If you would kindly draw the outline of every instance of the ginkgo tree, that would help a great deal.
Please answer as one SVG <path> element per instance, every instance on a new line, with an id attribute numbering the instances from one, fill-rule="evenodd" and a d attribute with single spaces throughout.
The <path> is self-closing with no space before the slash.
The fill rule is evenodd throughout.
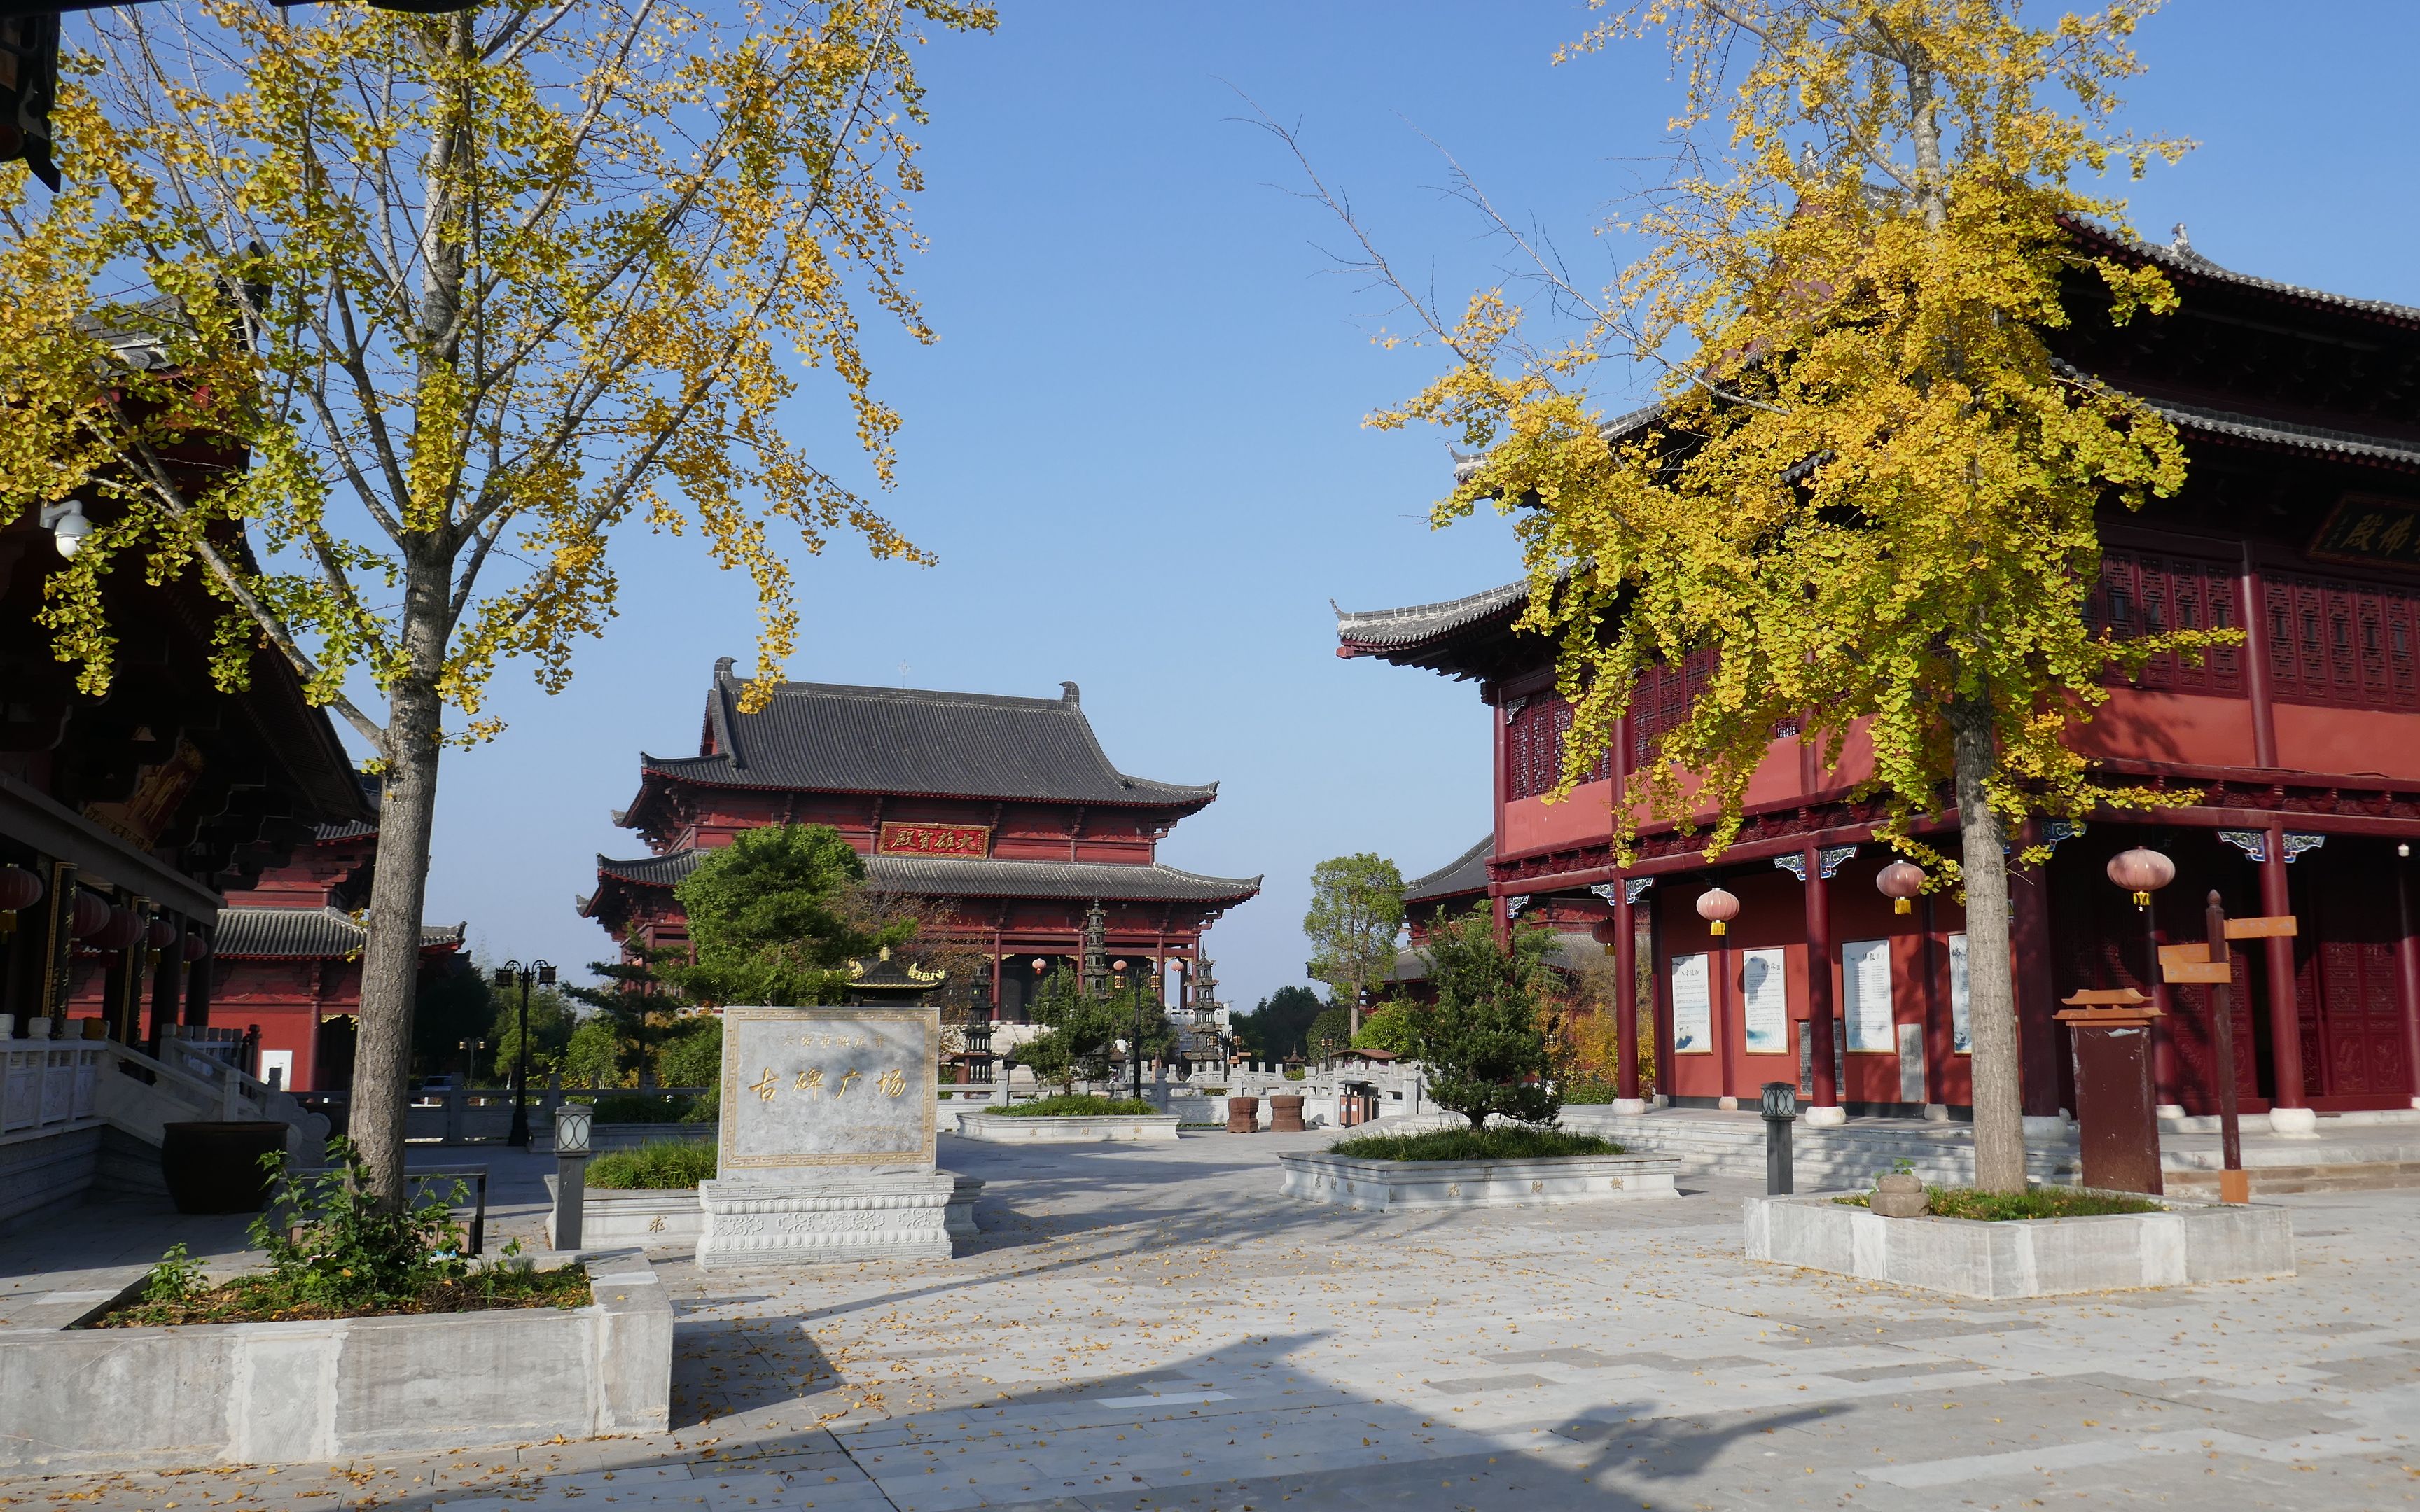
<path id="1" fill-rule="evenodd" d="M 55 196 L 31 190 L 23 164 L 0 166 L 0 522 L 51 501 L 84 499 L 95 529 L 50 586 L 43 617 L 89 694 L 107 690 L 116 647 L 101 587 L 111 575 L 197 576 L 224 608 L 213 670 L 224 687 L 243 684 L 256 656 L 283 656 L 365 748 L 383 786 L 379 864 L 368 907 L 351 1131 L 384 1197 L 399 1194 L 408 1024 L 442 752 L 498 733 L 483 707 L 500 664 L 523 657 L 549 691 L 565 685 L 576 645 L 615 614 L 614 533 L 697 534 L 719 565 L 749 575 L 762 613 L 752 699 L 765 696 L 795 640 L 799 616 L 784 552 L 854 532 L 879 559 L 923 555 L 781 423 L 805 382 L 846 409 L 869 475 L 889 486 L 898 416 L 874 394 L 857 307 L 869 303 L 920 342 L 933 339 L 904 276 L 924 98 L 912 62 L 928 32 L 989 29 L 990 8 L 955 0 L 765 0 L 717 8 L 639 0 L 495 0 L 465 14 L 416 17 L 337 3 L 295 11 L 240 0 L 101 12 L 69 46 L 54 123 L 65 185 Z"/>
<path id="2" fill-rule="evenodd" d="M 2180 145 L 2133 137 L 2116 123 L 2116 86 L 2138 70 L 2130 39 L 2153 0 L 2043 21 L 2013 0 L 1648 0 L 1614 13 L 1558 57 L 1566 64 L 1627 37 L 1661 36 L 1685 91 L 1672 175 L 1623 210 L 1614 231 L 1642 250 L 1605 288 L 1583 286 L 1544 249 L 1497 216 L 1556 306 L 1553 337 L 1502 286 L 1481 291 L 1452 322 L 1397 284 L 1453 359 L 1446 372 L 1375 424 L 1442 424 L 1482 450 L 1434 513 L 1444 525 L 1488 502 L 1515 514 L 1531 584 L 1522 627 L 1557 638 L 1559 688 L 1575 705 L 1562 793 L 1606 747 L 1642 671 L 1711 653 L 1712 684 L 1633 779 L 1632 803 L 1667 819 L 1706 824 L 1710 857 L 1736 836 L 1747 785 L 1778 729 L 1809 723 L 1832 764 L 1854 727 L 1869 737 L 1884 839 L 1927 862 L 1935 886 L 1963 885 L 1969 948 L 1978 1184 L 2021 1190 L 2024 1176 L 2005 844 L 2024 816 L 2176 800 L 2102 783 L 2067 737 L 2103 698 L 2102 677 L 2158 650 L 2203 648 L 2229 632 L 2188 632 L 2117 644 L 2084 623 L 2098 562 L 2095 507 L 2175 492 L 2185 462 L 2172 427 L 2140 402 L 2059 365 L 2045 337 L 2070 321 L 2065 291 L 2087 283 L 2098 317 L 2123 321 L 2170 309 L 2176 297 L 2156 270 L 2088 255 L 2063 226 L 2070 218 L 2124 219 L 2097 179 L 2136 176 Z M 1591 383 L 1616 357 L 1659 363 L 1660 401 L 1647 422 L 1612 428 Z M 1916 822 L 1955 807 L 1955 857 L 1922 843 Z M 1627 855 L 1637 819 L 1617 805 L 1617 842 Z"/>

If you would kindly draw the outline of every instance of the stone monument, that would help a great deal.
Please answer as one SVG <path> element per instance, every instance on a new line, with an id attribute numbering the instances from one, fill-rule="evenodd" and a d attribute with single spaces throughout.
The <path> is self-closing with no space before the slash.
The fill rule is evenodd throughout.
<path id="1" fill-rule="evenodd" d="M 941 974 L 895 964 L 886 949 L 877 960 L 854 964 L 851 1005 L 810 1008 L 737 1007 L 724 1009 L 718 1176 L 698 1187 L 705 1218 L 697 1262 L 707 1269 L 892 1258 L 948 1258 L 954 1250 L 945 1217 L 954 1180 L 935 1161 L 939 1009 L 919 1001 L 940 984 Z"/>

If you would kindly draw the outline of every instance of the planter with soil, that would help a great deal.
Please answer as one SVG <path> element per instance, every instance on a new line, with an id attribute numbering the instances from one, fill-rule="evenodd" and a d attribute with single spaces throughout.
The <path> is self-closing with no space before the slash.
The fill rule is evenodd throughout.
<path id="1" fill-rule="evenodd" d="M 1677 1159 L 1628 1154 L 1619 1146 L 1592 1136 L 1516 1126 L 1473 1131 L 1464 1128 L 1344 1140 L 1325 1152 L 1282 1154 L 1282 1195 L 1366 1211 L 1565 1204 L 1676 1197 Z"/>

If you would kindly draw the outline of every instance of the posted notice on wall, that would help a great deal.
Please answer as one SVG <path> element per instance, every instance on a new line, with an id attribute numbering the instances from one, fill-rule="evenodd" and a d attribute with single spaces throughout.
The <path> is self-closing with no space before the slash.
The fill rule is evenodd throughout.
<path id="1" fill-rule="evenodd" d="M 1850 1051 L 1897 1053 L 1898 1046 L 1893 1026 L 1889 943 L 1887 939 L 1847 942 L 1841 951 L 1847 1047 Z"/>
<path id="2" fill-rule="evenodd" d="M 1684 1054 L 1711 1054 L 1714 1048 L 1711 1022 L 1711 987 L 1710 956 L 1705 952 L 1673 957 L 1671 966 L 1672 1017 L 1675 1053 Z"/>
<path id="3" fill-rule="evenodd" d="M 1786 993 L 1785 950 L 1776 948 L 1741 951 L 1741 985 L 1745 1049 L 1750 1053 L 1786 1054 L 1789 1048 Z"/>
<path id="4" fill-rule="evenodd" d="M 1971 1054 L 1969 991 L 1967 963 L 1967 936 L 1962 932 L 1947 936 L 1954 1054 Z"/>

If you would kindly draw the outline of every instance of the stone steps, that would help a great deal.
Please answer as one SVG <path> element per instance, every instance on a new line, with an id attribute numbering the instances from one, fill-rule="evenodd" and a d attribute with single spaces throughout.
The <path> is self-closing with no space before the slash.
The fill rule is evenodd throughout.
<path id="1" fill-rule="evenodd" d="M 2318 1191 L 2381 1190 L 2420 1186 L 2420 1161 L 2400 1161 L 2327 1165 L 2247 1166 L 2249 1187 L 2253 1196 Z M 2163 1186 L 2170 1195 L 2215 1197 L 2219 1190 L 2218 1173 L 2212 1170 L 2164 1168 Z"/>

